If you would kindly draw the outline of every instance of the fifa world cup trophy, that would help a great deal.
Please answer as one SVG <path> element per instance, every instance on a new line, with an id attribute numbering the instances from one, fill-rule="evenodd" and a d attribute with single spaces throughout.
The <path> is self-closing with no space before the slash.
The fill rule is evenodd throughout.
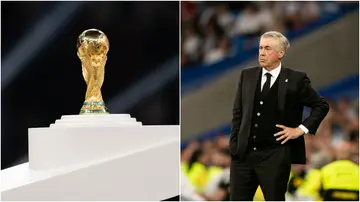
<path id="1" fill-rule="evenodd" d="M 104 74 L 105 66 L 107 59 L 107 54 L 109 50 L 109 42 L 107 37 L 102 31 L 95 29 L 89 29 L 82 32 L 78 38 L 77 47 L 77 54 L 81 61 L 82 65 L 82 73 L 85 81 L 87 85 L 87 89 L 84 103 L 79 113 L 83 115 L 94 114 L 108 114 L 108 112 L 102 97 L 101 90 L 102 85 L 104 80 Z"/>

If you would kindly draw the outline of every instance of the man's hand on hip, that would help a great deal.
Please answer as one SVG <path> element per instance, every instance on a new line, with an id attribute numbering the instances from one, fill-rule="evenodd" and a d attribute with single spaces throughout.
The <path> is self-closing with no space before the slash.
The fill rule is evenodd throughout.
<path id="1" fill-rule="evenodd" d="M 281 136 L 276 139 L 278 141 L 284 140 L 280 143 L 283 144 L 287 142 L 287 141 L 291 139 L 295 139 L 304 134 L 304 132 L 301 128 L 297 127 L 298 128 L 292 128 L 288 127 L 278 124 L 277 123 L 276 127 L 283 129 L 283 130 L 273 135 L 276 137 L 277 136 Z"/>

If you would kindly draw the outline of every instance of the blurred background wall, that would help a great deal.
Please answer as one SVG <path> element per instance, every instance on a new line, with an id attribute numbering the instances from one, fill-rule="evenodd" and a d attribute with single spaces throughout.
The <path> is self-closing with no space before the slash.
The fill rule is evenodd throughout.
<path id="1" fill-rule="evenodd" d="M 1 2 L 2 15 L 1 56 L 1 170 L 27 161 L 27 152 L 28 146 L 27 137 L 28 127 L 46 127 L 63 115 L 78 114 L 85 98 L 86 85 L 82 75 L 81 66 L 76 47 L 77 38 L 85 29 L 96 28 L 102 30 L 110 40 L 110 49 L 105 69 L 105 79 L 102 88 L 102 94 L 110 113 L 128 113 L 146 125 L 179 125 L 179 79 L 178 75 L 179 53 L 179 2 Z"/>
<path id="2" fill-rule="evenodd" d="M 182 2 L 181 19 L 182 26 L 181 57 L 181 130 L 182 146 L 181 157 L 183 179 L 182 184 L 183 189 L 182 196 L 183 200 L 229 200 L 229 169 L 231 160 L 228 150 L 230 124 L 232 117 L 232 109 L 241 70 L 245 68 L 258 65 L 257 61 L 259 37 L 266 31 L 274 30 L 282 32 L 290 40 L 291 46 L 282 63 L 284 66 L 306 72 L 311 80 L 313 87 L 330 103 L 330 111 L 317 132 L 316 136 L 305 135 L 307 164 L 303 165 L 293 165 L 290 173 L 288 191 L 286 195 L 287 200 L 322 200 L 320 173 L 323 167 L 339 161 L 339 151 L 346 153 L 346 160 L 354 163 L 358 168 L 359 152 L 359 41 L 359 2 L 302 2 L 290 1 L 288 2 Z M 260 187 L 255 195 L 253 200 L 264 200 Z M 338 183 L 339 188 L 353 182 L 344 180 L 345 184 Z M 310 109 L 304 109 L 304 118 Z"/>

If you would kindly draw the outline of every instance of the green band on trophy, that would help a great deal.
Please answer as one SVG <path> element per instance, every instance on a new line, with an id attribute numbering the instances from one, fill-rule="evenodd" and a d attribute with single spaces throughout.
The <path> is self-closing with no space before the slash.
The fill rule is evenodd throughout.
<path id="1" fill-rule="evenodd" d="M 89 105 L 93 106 L 94 105 L 98 105 L 105 106 L 105 103 L 103 102 L 84 102 L 83 105 L 85 106 L 89 106 Z"/>
<path id="2" fill-rule="evenodd" d="M 106 110 L 102 109 L 100 110 L 82 110 L 81 109 L 80 114 L 87 113 L 108 113 Z"/>

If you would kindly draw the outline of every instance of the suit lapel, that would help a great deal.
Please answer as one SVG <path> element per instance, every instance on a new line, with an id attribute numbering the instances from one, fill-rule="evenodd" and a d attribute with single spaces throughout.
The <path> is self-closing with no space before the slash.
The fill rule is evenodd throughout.
<path id="1" fill-rule="evenodd" d="M 285 99 L 288 83 L 289 82 L 288 77 L 288 69 L 283 66 L 281 67 L 281 71 L 279 75 L 278 86 L 278 107 L 280 111 L 283 111 L 284 109 Z"/>
<path id="2" fill-rule="evenodd" d="M 249 106 L 248 109 L 249 114 L 250 118 L 251 121 L 254 102 L 255 95 L 258 82 L 261 82 L 261 78 L 259 81 L 259 76 L 261 73 L 262 68 L 260 67 L 256 68 L 254 70 L 248 73 L 252 75 L 248 75 L 246 84 L 249 84 L 244 86 L 247 90 L 247 95 L 242 97 L 247 97 L 248 104 L 242 106 Z"/>

